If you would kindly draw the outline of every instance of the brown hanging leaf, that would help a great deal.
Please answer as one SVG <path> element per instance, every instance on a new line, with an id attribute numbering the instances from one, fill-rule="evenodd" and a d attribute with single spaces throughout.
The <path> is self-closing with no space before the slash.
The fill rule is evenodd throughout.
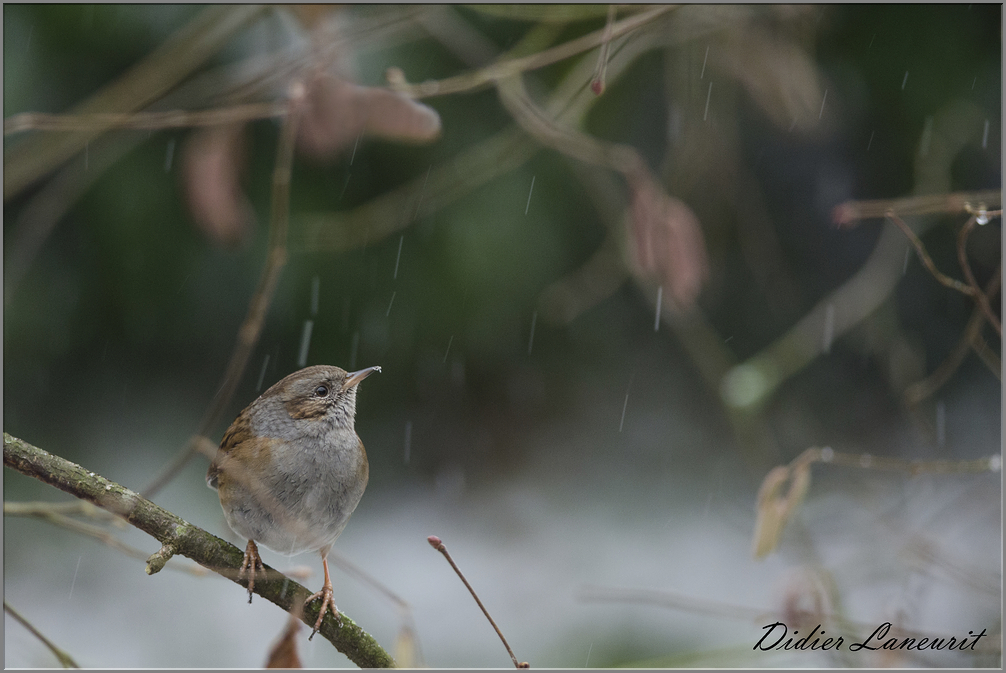
<path id="1" fill-rule="evenodd" d="M 244 141 L 243 124 L 234 124 L 199 129 L 191 133 L 185 140 L 182 176 L 184 191 L 196 225 L 216 244 L 226 247 L 235 247 L 244 241 L 254 222 L 254 212 L 240 185 L 240 173 L 244 155 Z"/>
<path id="2" fill-rule="evenodd" d="M 795 509 L 803 500 L 809 488 L 811 474 L 809 461 L 799 461 L 790 466 L 779 466 L 770 471 L 765 478 L 758 492 L 757 515 L 753 543 L 753 557 L 762 558 L 772 552 L 778 545 L 785 526 Z M 789 481 L 789 490 L 784 495 L 783 488 Z"/>
<path id="3" fill-rule="evenodd" d="M 301 610 L 296 608 L 291 612 L 287 628 L 271 650 L 265 668 L 303 668 L 302 664 L 297 651 L 297 634 L 300 629 L 300 623 L 299 614 Z"/>
<path id="4" fill-rule="evenodd" d="M 627 174 L 631 191 L 630 217 L 631 225 L 630 234 L 636 255 L 636 262 L 642 272 L 656 276 L 661 285 L 669 288 L 672 296 L 681 308 L 688 309 L 694 304 L 708 275 L 708 259 L 703 236 L 697 216 L 684 202 L 668 195 L 647 170 L 632 171 Z"/>
<path id="5" fill-rule="evenodd" d="M 298 138 L 298 149 L 304 154 L 318 160 L 330 160 L 364 133 L 396 141 L 421 143 L 431 141 L 439 135 L 441 127 L 440 119 L 436 111 L 401 94 L 386 89 L 362 86 L 328 75 L 322 75 L 313 82 L 308 95 Z"/>

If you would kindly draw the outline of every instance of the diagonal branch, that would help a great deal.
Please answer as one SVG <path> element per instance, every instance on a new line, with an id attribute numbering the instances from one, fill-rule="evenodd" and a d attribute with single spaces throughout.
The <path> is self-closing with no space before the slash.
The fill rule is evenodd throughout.
<path id="1" fill-rule="evenodd" d="M 967 260 L 966 247 L 967 238 L 978 220 L 979 215 L 973 214 L 967 221 L 959 233 L 957 249 L 958 259 L 973 296 L 988 320 L 1002 338 L 1002 325 L 991 308 L 988 297 L 979 287 Z"/>
<path id="2" fill-rule="evenodd" d="M 162 544 L 161 551 L 151 557 L 147 570 L 150 575 L 159 570 L 165 559 L 176 552 L 235 582 L 243 559 L 243 552 L 229 543 L 185 521 L 127 488 L 86 470 L 82 467 L 4 433 L 4 462 L 5 466 L 49 484 L 80 499 L 90 502 L 122 518 L 135 527 L 149 534 Z M 331 617 L 325 620 L 319 633 L 356 664 L 362 667 L 394 667 L 395 661 L 373 638 L 343 614 L 341 624 Z M 267 567 L 267 571 L 284 580 L 257 582 L 254 589 L 257 594 L 289 612 L 298 601 L 302 604 L 310 592 L 298 583 Z M 305 608 L 302 621 L 313 626 L 319 610 L 316 604 Z"/>

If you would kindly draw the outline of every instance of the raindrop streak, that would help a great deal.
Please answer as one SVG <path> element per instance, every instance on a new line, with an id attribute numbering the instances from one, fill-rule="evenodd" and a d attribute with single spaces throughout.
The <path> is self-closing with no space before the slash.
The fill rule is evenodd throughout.
<path id="1" fill-rule="evenodd" d="M 971 89 L 973 90 L 975 86 L 977 78 L 977 76 L 974 77 Z"/>
<path id="2" fill-rule="evenodd" d="M 349 164 L 351 166 L 353 163 L 359 142 L 362 134 L 357 137 L 354 146 Z"/>
<path id="3" fill-rule="evenodd" d="M 25 51 L 27 52 L 29 50 L 33 33 L 34 25 L 33 23 L 29 28 L 29 31 L 26 43 Z"/>
<path id="4" fill-rule="evenodd" d="M 84 171 L 88 171 L 89 161 L 89 143 L 85 143 Z"/>
<path id="5" fill-rule="evenodd" d="M 306 364 L 307 358 L 314 321 L 310 319 L 306 319 L 304 324 L 301 339 L 300 348 L 297 361 L 298 367 L 303 368 Z"/>
<path id="6" fill-rule="evenodd" d="M 341 330 L 342 333 L 346 333 L 348 331 L 350 311 L 351 302 L 349 297 L 345 297 L 344 299 L 342 315 Z"/>
<path id="7" fill-rule="evenodd" d="M 906 85 L 909 73 L 910 72 L 906 70 L 901 87 L 901 90 L 904 90 Z"/>
<path id="8" fill-rule="evenodd" d="M 349 183 L 351 175 L 352 174 L 348 173 L 342 190 L 339 197 L 340 201 L 343 197 L 345 193 Z"/>
<path id="9" fill-rule="evenodd" d="M 620 434 L 623 428 L 626 412 L 629 395 L 634 374 L 630 375 L 630 379 L 625 396 L 625 400 L 623 404 L 623 408 L 619 429 Z"/>
<path id="10" fill-rule="evenodd" d="M 270 359 L 270 355 L 266 353 L 263 363 L 258 380 L 256 391 L 261 391 L 264 380 L 264 378 Z"/>
<path id="11" fill-rule="evenodd" d="M 428 169 L 423 185 L 421 189 L 420 194 L 415 213 L 412 220 L 415 220 L 419 215 L 420 209 L 432 167 L 432 163 Z"/>
<path id="12" fill-rule="evenodd" d="M 702 69 L 700 73 L 700 80 L 704 78 L 704 73 L 706 66 L 708 56 L 709 52 L 709 46 L 707 46 L 703 62 Z"/>
<path id="13" fill-rule="evenodd" d="M 654 330 L 655 332 L 659 330 L 660 318 L 661 313 L 662 295 L 662 286 L 659 286 L 658 288 L 656 304 L 656 308 L 654 324 Z"/>
<path id="14" fill-rule="evenodd" d="M 394 272 L 393 279 L 397 279 L 397 276 L 404 238 L 404 233 L 400 238 L 400 239 Z"/>
<path id="15" fill-rule="evenodd" d="M 71 584 L 69 595 L 67 600 L 69 601 L 72 597 L 73 592 L 75 585 L 76 578 L 78 573 L 82 555 L 78 557 L 78 560 L 73 577 Z"/>
<path id="16" fill-rule="evenodd" d="M 872 43 L 873 45 L 876 35 L 876 33 L 875 32 L 871 38 L 870 44 L 868 45 L 868 49 L 872 48 Z"/>
<path id="17" fill-rule="evenodd" d="M 939 447 L 944 447 L 946 442 L 946 409 L 945 404 L 941 399 L 936 406 L 936 418 L 937 440 Z"/>
<path id="18" fill-rule="evenodd" d="M 408 465 L 410 458 L 411 441 L 412 427 L 412 421 L 407 421 L 405 425 L 404 450 L 404 463 Z"/>
<path id="19" fill-rule="evenodd" d="M 165 162 L 164 169 L 166 173 L 170 171 L 172 166 L 175 147 L 175 139 L 173 138 L 168 141 L 167 145 Z"/>
<path id="20" fill-rule="evenodd" d="M 536 323 L 537 313 L 538 312 L 534 311 L 532 317 L 528 348 L 528 355 L 531 354 Z"/>
<path id="21" fill-rule="evenodd" d="M 982 142 L 982 148 L 985 149 L 987 148 L 987 144 L 990 126 L 989 120 L 987 118 L 984 123 L 984 128 Z"/>
<path id="22" fill-rule="evenodd" d="M 871 134 L 866 151 L 868 152 L 870 150 L 875 134 L 875 130 L 871 132 Z"/>
<path id="23" fill-rule="evenodd" d="M 315 275 L 312 279 L 310 308 L 312 316 L 316 316 L 318 312 L 319 300 L 320 279 L 318 275 Z"/>
<path id="24" fill-rule="evenodd" d="M 825 105 L 826 100 L 828 91 L 826 88 L 825 91 L 823 95 L 822 102 L 819 114 L 819 120 L 821 120 L 823 116 L 823 112 Z"/>
<path id="25" fill-rule="evenodd" d="M 452 335 L 449 340 L 448 346 L 443 359 L 443 363 L 445 363 L 449 353 L 453 339 L 453 335 Z"/>
<path id="26" fill-rule="evenodd" d="M 389 305 L 386 311 L 386 317 L 390 316 L 390 311 L 397 291 L 393 291 L 391 298 L 389 302 Z"/>
<path id="27" fill-rule="evenodd" d="M 910 257 L 911 248 L 906 245 L 906 249 L 903 270 L 903 275 L 907 274 L 907 268 L 909 263 Z"/>
<path id="28" fill-rule="evenodd" d="M 586 659 L 584 668 L 587 668 L 589 663 L 589 659 L 592 649 L 592 643 L 591 643 L 588 649 L 588 651 Z M 708 52 L 708 48 L 707 46 L 707 50 Z"/>
<path id="29" fill-rule="evenodd" d="M 358 351 L 360 336 L 359 330 L 354 332 L 351 342 L 351 346 L 349 362 L 349 370 L 356 370 L 356 364 Z"/>
<path id="30" fill-rule="evenodd" d="M 711 96 L 712 80 L 709 85 L 707 95 L 707 99 L 705 105 L 705 109 L 703 117 L 703 121 L 706 121 L 707 117 L 710 100 Z"/>
<path id="31" fill-rule="evenodd" d="M 824 326 L 823 343 L 823 353 L 828 354 L 830 351 L 833 338 L 834 326 L 834 305 L 829 303 L 826 307 Z"/>
<path id="32" fill-rule="evenodd" d="M 533 194 L 533 188 L 536 176 L 533 175 L 530 188 L 526 206 L 525 211 L 525 217 L 528 213 L 529 208 L 532 192 Z"/>

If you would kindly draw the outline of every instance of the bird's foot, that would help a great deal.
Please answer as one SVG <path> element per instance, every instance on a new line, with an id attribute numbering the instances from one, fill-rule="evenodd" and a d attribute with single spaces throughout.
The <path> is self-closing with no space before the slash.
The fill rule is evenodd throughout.
<path id="1" fill-rule="evenodd" d="M 321 590 L 307 598 L 305 605 L 318 598 L 322 598 L 322 602 L 320 607 L 318 616 L 309 640 L 318 632 L 321 626 L 327 610 L 331 610 L 336 620 L 341 624 L 341 616 L 333 600 L 333 587 L 330 581 L 327 581 Z"/>
<path id="2" fill-rule="evenodd" d="M 252 596 L 254 588 L 256 572 L 264 572 L 264 566 L 258 551 L 256 543 L 252 540 L 249 540 L 244 554 L 243 562 L 238 575 L 238 580 L 247 579 L 248 600 L 249 604 L 252 602 Z"/>

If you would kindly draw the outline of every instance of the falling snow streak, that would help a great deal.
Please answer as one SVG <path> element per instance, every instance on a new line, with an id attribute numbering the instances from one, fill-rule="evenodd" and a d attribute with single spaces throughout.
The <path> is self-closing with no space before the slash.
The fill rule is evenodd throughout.
<path id="1" fill-rule="evenodd" d="M 320 279 L 318 275 L 315 275 L 312 280 L 310 310 L 312 316 L 317 316 L 319 304 Z"/>
<path id="2" fill-rule="evenodd" d="M 432 163 L 429 167 L 425 177 L 423 185 L 421 189 L 417 205 L 415 212 L 413 216 L 413 220 L 418 218 L 421 206 L 432 167 Z"/>
<path id="3" fill-rule="evenodd" d="M 906 70 L 905 74 L 904 75 L 903 81 L 901 85 L 902 92 L 905 88 L 907 81 L 909 73 L 910 72 Z"/>
<path id="4" fill-rule="evenodd" d="M 397 279 L 397 277 L 401 255 L 404 239 L 404 235 L 405 234 L 401 235 L 396 258 L 396 262 L 394 270 L 393 279 Z"/>
<path id="5" fill-rule="evenodd" d="M 708 111 L 711 97 L 712 81 L 711 81 L 708 88 L 707 97 L 705 105 L 705 109 L 703 117 L 703 121 L 707 120 Z"/>
<path id="6" fill-rule="evenodd" d="M 662 286 L 658 286 L 656 305 L 655 317 L 654 322 L 654 330 L 655 332 L 659 330 L 660 318 L 661 314 L 662 298 Z"/>
<path id="7" fill-rule="evenodd" d="M 525 216 L 528 214 L 531 197 L 532 196 L 535 179 L 536 176 L 532 176 L 532 179 L 528 197 L 525 210 Z"/>
<path id="8" fill-rule="evenodd" d="M 345 179 L 344 185 L 340 194 L 339 199 L 341 200 L 346 192 L 350 179 L 351 175 L 351 173 L 347 173 L 346 180 Z"/>
<path id="9" fill-rule="evenodd" d="M 78 572 L 82 557 L 82 554 L 78 559 L 75 570 L 72 580 L 68 598 L 68 602 L 72 597 Z"/>
<path id="10" fill-rule="evenodd" d="M 351 167 L 355 159 L 355 156 L 362 134 L 357 137 L 354 145 L 349 164 Z"/>
<path id="11" fill-rule="evenodd" d="M 84 166 L 85 172 L 88 171 L 89 163 L 89 143 L 85 143 Z"/>
<path id="12" fill-rule="evenodd" d="M 822 100 L 821 107 L 819 113 L 819 120 L 821 120 L 823 116 L 823 111 L 825 107 L 826 98 L 827 98 L 828 91 L 829 90 L 825 89 Z"/>
<path id="13" fill-rule="evenodd" d="M 410 460 L 411 441 L 412 429 L 412 421 L 407 421 L 405 425 L 404 448 L 404 463 L 408 464 Z"/>
<path id="14" fill-rule="evenodd" d="M 705 54 L 700 75 L 700 80 L 704 78 L 704 74 L 706 67 L 709 51 L 709 46 L 706 46 Z"/>
<path id="15" fill-rule="evenodd" d="M 934 117 L 932 116 L 926 116 L 922 136 L 920 140 L 920 147 L 919 152 L 921 157 L 926 157 L 928 154 L 931 146 Z"/>
<path id="16" fill-rule="evenodd" d="M 987 144 L 990 127 L 989 119 L 986 119 L 984 123 L 984 128 L 982 142 L 982 148 L 985 149 L 987 148 Z"/>
<path id="17" fill-rule="evenodd" d="M 393 291 L 388 307 L 386 311 L 386 316 L 387 318 L 390 314 L 391 309 L 396 295 L 396 291 Z"/>
<path id="18" fill-rule="evenodd" d="M 874 139 L 875 134 L 875 130 L 871 132 L 871 135 L 866 150 L 867 152 L 871 149 L 872 143 Z"/>
<path id="19" fill-rule="evenodd" d="M 826 307 L 824 324 L 822 349 L 825 354 L 830 353 L 834 331 L 834 305 L 830 303 Z"/>
<path id="20" fill-rule="evenodd" d="M 256 388 L 256 391 L 261 391 L 264 380 L 264 378 L 270 359 L 270 355 L 266 353 L 260 372 Z"/>
<path id="21" fill-rule="evenodd" d="M 173 162 L 173 158 L 175 147 L 175 139 L 173 138 L 168 141 L 166 151 L 166 155 L 165 159 L 164 170 L 166 173 L 170 172 Z"/>
<path id="22" fill-rule="evenodd" d="M 304 323 L 302 331 L 300 346 L 297 362 L 298 367 L 302 368 L 306 366 L 307 358 L 314 321 L 308 318 Z"/>
<path id="23" fill-rule="evenodd" d="M 633 380 L 634 374 L 630 375 L 630 379 L 627 387 L 619 428 L 619 433 L 621 433 L 623 429 L 629 395 L 631 389 L 631 385 Z"/>
<path id="24" fill-rule="evenodd" d="M 357 358 L 360 336 L 359 330 L 354 332 L 351 342 L 351 345 L 349 363 L 349 370 L 352 371 L 356 369 Z"/>
<path id="25" fill-rule="evenodd" d="M 536 325 L 537 312 L 534 311 L 532 317 L 529 340 L 528 347 L 528 355 L 530 355 L 532 351 L 533 342 L 535 329 Z"/>
<path id="26" fill-rule="evenodd" d="M 443 363 L 446 363 L 446 360 L 448 356 L 454 336 L 452 335 L 449 340 L 445 354 L 443 359 Z"/>

